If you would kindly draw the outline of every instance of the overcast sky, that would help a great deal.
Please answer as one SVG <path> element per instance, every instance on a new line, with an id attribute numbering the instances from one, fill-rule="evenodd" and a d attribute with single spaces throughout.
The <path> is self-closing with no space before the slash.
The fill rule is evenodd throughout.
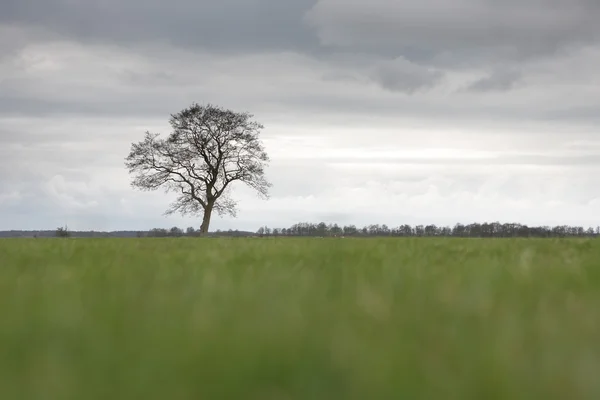
<path id="1" fill-rule="evenodd" d="M 193 103 L 211 103 L 252 114 L 264 125 L 263 140 L 272 160 L 267 175 L 273 186 L 270 200 L 264 201 L 239 186 L 233 193 L 240 203 L 238 219 L 214 217 L 211 229 L 256 229 L 260 226 L 285 227 L 300 221 L 349 223 L 444 224 L 496 221 L 548 225 L 563 224 L 600 225 L 600 2 L 596 0 L 149 0 L 0 0 L 0 229 L 52 229 L 67 223 L 72 230 L 109 230 L 201 225 L 198 218 L 162 215 L 172 198 L 161 192 L 148 193 L 132 190 L 123 162 L 132 142 L 141 140 L 146 130 L 168 134 L 168 116 Z"/>

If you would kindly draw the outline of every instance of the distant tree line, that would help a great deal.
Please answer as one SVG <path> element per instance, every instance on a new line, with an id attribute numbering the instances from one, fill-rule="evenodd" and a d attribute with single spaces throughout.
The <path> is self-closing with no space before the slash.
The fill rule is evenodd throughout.
<path id="1" fill-rule="evenodd" d="M 457 224 L 452 227 L 432 225 L 419 225 L 413 226 L 406 224 L 391 228 L 386 225 L 373 224 L 361 227 L 349 225 L 328 224 L 324 222 L 316 223 L 303 222 L 295 224 L 288 228 L 270 228 L 266 226 L 260 227 L 255 233 L 235 230 L 223 231 L 219 230 L 212 232 L 210 236 L 277 236 L 294 237 L 298 236 L 311 237 L 446 237 L 502 238 L 521 237 L 555 238 L 560 237 L 595 237 L 600 235 L 600 227 L 595 228 L 563 225 L 559 226 L 529 226 L 517 223 L 501 223 L 497 222 L 487 223 Z M 139 237 L 193 237 L 200 236 L 200 231 L 189 226 L 185 231 L 177 227 L 173 227 L 169 229 L 156 228 L 146 232 L 138 232 Z"/>
<path id="2" fill-rule="evenodd" d="M 159 228 L 154 228 L 147 232 L 141 231 L 137 233 L 137 237 L 196 237 L 208 235 L 209 236 L 253 236 L 255 233 L 246 231 L 232 230 L 225 231 L 219 230 L 205 234 L 202 233 L 201 229 L 196 229 L 193 227 L 188 227 L 185 231 L 177 227 L 173 227 L 169 229 Z"/>
<path id="3" fill-rule="evenodd" d="M 457 224 L 453 227 L 432 225 L 419 225 L 413 226 L 406 224 L 391 228 L 386 225 L 374 224 L 358 228 L 354 225 L 339 226 L 338 224 L 329 224 L 322 223 L 297 223 L 288 228 L 270 228 L 265 226 L 258 229 L 257 236 L 317 236 L 321 237 L 336 236 L 363 237 L 476 237 L 480 238 L 493 237 L 505 238 L 514 237 L 534 237 L 545 238 L 568 237 L 595 237 L 600 235 L 600 227 L 594 228 L 585 228 L 577 226 L 529 226 L 517 223 L 501 223 L 497 222 L 487 223 Z"/>
<path id="4" fill-rule="evenodd" d="M 255 232 L 235 230 L 217 230 L 204 235 L 210 236 L 243 237 L 251 236 L 266 237 L 413 237 L 447 237 L 498 238 L 523 237 L 552 238 L 579 237 L 595 237 L 600 236 L 600 227 L 592 228 L 565 225 L 555 226 L 529 226 L 517 223 L 501 223 L 497 222 L 487 223 L 457 224 L 452 227 L 432 225 L 419 225 L 413 226 L 406 224 L 391 228 L 386 225 L 375 224 L 359 227 L 352 225 L 341 226 L 336 224 L 302 222 L 295 224 L 288 228 L 270 228 L 266 226 L 261 227 Z M 113 231 L 109 232 L 93 231 L 72 231 L 65 227 L 60 227 L 53 231 L 0 231 L 0 237 L 77 237 L 81 238 L 106 237 L 196 237 L 201 236 L 201 230 L 189 226 L 185 231 L 175 226 L 169 229 L 155 228 L 148 231 Z"/>

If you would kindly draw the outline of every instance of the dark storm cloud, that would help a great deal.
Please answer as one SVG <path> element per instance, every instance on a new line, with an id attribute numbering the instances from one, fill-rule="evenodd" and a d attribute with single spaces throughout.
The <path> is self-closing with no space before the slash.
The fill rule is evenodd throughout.
<path id="1" fill-rule="evenodd" d="M 307 15 L 306 21 L 317 30 L 322 44 L 330 47 L 380 52 L 392 55 L 403 55 L 410 59 L 423 59 L 441 56 L 448 59 L 481 57 L 522 59 L 538 55 L 546 55 L 571 45 L 595 42 L 600 35 L 600 3 L 596 0 L 418 0 L 393 1 L 386 0 L 319 0 Z"/>
<path id="2" fill-rule="evenodd" d="M 159 41 L 179 47 L 201 48 L 216 51 L 249 52 L 275 50 L 291 50 L 315 47 L 318 39 L 305 25 L 301 17 L 314 5 L 314 0 L 220 0 L 216 1 L 172 0 L 107 0 L 97 1 L 75 0 L 4 0 L 0 5 L 0 23 L 21 24 L 56 32 L 73 39 L 96 42 L 112 42 L 120 44 L 130 44 Z"/>

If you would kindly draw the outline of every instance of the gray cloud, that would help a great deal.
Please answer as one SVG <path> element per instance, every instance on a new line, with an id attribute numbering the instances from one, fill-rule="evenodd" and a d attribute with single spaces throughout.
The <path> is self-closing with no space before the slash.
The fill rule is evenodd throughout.
<path id="1" fill-rule="evenodd" d="M 562 108 L 555 108 L 544 113 L 543 117 L 550 121 L 567 121 L 574 123 L 584 121 L 595 124 L 600 123 L 600 106 L 596 105 L 592 105 L 588 106 L 566 106 Z M 597 131 L 596 135 L 600 136 L 600 132 Z"/>
<path id="2" fill-rule="evenodd" d="M 600 3 L 595 0 L 461 0 L 449 2 L 445 0 L 408 0 L 400 2 L 388 0 L 374 0 L 367 2 L 360 0 L 229 0 L 211 1 L 175 0 L 168 2 L 157 0 L 108 0 L 101 2 L 78 0 L 7 0 L 0 5 L 0 23 L 9 24 L 13 30 L 23 26 L 28 27 L 28 34 L 12 35 L 10 41 L 0 40 L 0 46 L 17 46 L 22 40 L 41 39 L 51 34 L 88 43 L 108 43 L 137 47 L 143 44 L 161 43 L 178 47 L 201 49 L 219 53 L 248 53 L 270 51 L 295 51 L 324 54 L 332 49 L 343 51 L 374 53 L 393 59 L 400 56 L 415 62 L 451 61 L 457 63 L 483 57 L 487 59 L 519 59 L 549 54 L 569 46 L 596 42 L 600 36 Z"/>
<path id="3" fill-rule="evenodd" d="M 517 1 L 471 0 L 448 1 L 444 0 L 410 0 L 399 2 L 384 0 L 374 0 L 367 2 L 360 0 L 319 0 L 306 16 L 307 22 L 317 30 L 322 44 L 334 48 L 356 49 L 380 52 L 396 56 L 403 55 L 411 60 L 426 59 L 443 56 L 455 59 L 502 58 L 518 59 L 550 54 L 567 46 L 595 42 L 600 35 L 600 3 L 594 0 L 554 0 L 550 1 L 532 0 Z"/>
<path id="4" fill-rule="evenodd" d="M 426 68 L 413 64 L 402 58 L 383 62 L 374 69 L 373 79 L 384 88 L 391 91 L 412 94 L 420 90 L 428 89 L 433 87 L 442 79 L 443 74 L 439 71 Z"/>
<path id="5" fill-rule="evenodd" d="M 473 82 L 467 87 L 467 91 L 474 92 L 508 91 L 516 86 L 522 77 L 520 72 L 512 70 L 500 70 L 492 73 L 485 77 L 479 79 Z"/>
<path id="6" fill-rule="evenodd" d="M 462 158 L 449 159 L 443 158 L 425 158 L 417 159 L 413 158 L 391 157 L 362 158 L 359 160 L 348 158 L 342 158 L 331 160 L 334 163 L 374 164 L 381 163 L 390 165 L 394 165 L 400 168 L 404 165 L 423 165 L 446 166 L 468 166 L 472 167 L 485 166 L 507 166 L 511 165 L 532 166 L 563 167 L 567 166 L 592 167 L 600 167 L 600 152 L 593 154 L 559 155 L 542 155 L 534 154 L 512 155 L 506 155 L 494 157 Z"/>
<path id="7" fill-rule="evenodd" d="M 100 2 L 80 0 L 9 0 L 0 4 L 0 23 L 14 23 L 43 28 L 80 41 L 100 43 L 112 42 L 120 45 L 159 42 L 190 48 L 201 48 L 219 52 L 248 52 L 313 48 L 317 45 L 316 36 L 303 24 L 302 16 L 314 4 L 314 0 L 295 0 L 291 1 L 273 0 L 224 0 L 214 1 L 174 0 L 167 2 L 160 0 L 104 0 Z"/>

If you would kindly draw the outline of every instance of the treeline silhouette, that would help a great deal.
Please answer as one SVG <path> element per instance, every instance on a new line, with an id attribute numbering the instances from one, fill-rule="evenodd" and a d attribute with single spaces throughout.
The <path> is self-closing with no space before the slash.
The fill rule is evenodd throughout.
<path id="1" fill-rule="evenodd" d="M 217 230 L 206 234 L 211 237 L 246 237 L 251 236 L 264 237 L 436 237 L 495 238 L 528 237 L 543 238 L 596 237 L 600 236 L 600 227 L 592 228 L 565 225 L 555 226 L 529 226 L 517 223 L 501 223 L 497 222 L 487 223 L 457 224 L 452 227 L 432 225 L 419 225 L 413 226 L 406 224 L 391 228 L 386 225 L 375 224 L 359 227 L 352 225 L 341 226 L 336 224 L 301 222 L 286 228 L 270 228 L 266 226 L 261 227 L 255 232 L 235 230 Z M 72 231 L 65 228 L 58 228 L 53 231 L 0 231 L 0 238 L 15 237 L 74 237 L 78 238 L 121 237 L 200 237 L 200 230 L 190 226 L 186 230 L 176 227 L 170 229 L 156 228 L 146 231 L 113 231 L 109 232 L 95 231 Z"/>
<path id="2" fill-rule="evenodd" d="M 183 236 L 192 237 L 199 237 L 201 234 L 200 229 L 196 229 L 193 227 L 188 227 L 185 231 L 182 229 L 177 227 L 173 227 L 169 229 L 159 228 L 154 228 L 147 232 L 138 232 L 137 237 L 185 237 Z M 213 232 L 209 232 L 206 236 L 255 236 L 254 232 L 234 230 L 229 230 L 225 231 L 217 230 Z"/>
<path id="3" fill-rule="evenodd" d="M 406 224 L 391 228 L 386 225 L 375 224 L 359 227 L 352 225 L 341 226 L 337 224 L 317 223 L 304 222 L 295 224 L 288 228 L 270 228 L 266 226 L 260 227 L 256 233 L 244 232 L 235 230 L 223 231 L 218 230 L 212 233 L 211 236 L 276 236 L 293 237 L 297 236 L 312 237 L 446 237 L 500 238 L 521 237 L 555 238 L 560 237 L 595 237 L 600 235 L 600 227 L 592 228 L 565 225 L 557 226 L 529 226 L 517 223 L 501 223 L 497 222 L 487 223 L 457 224 L 452 227 L 432 225 L 420 225 L 412 226 Z M 190 226 L 185 232 L 181 228 L 174 227 L 169 230 L 157 228 L 145 233 L 140 233 L 140 236 L 153 237 L 168 237 L 199 236 L 199 231 Z"/>

